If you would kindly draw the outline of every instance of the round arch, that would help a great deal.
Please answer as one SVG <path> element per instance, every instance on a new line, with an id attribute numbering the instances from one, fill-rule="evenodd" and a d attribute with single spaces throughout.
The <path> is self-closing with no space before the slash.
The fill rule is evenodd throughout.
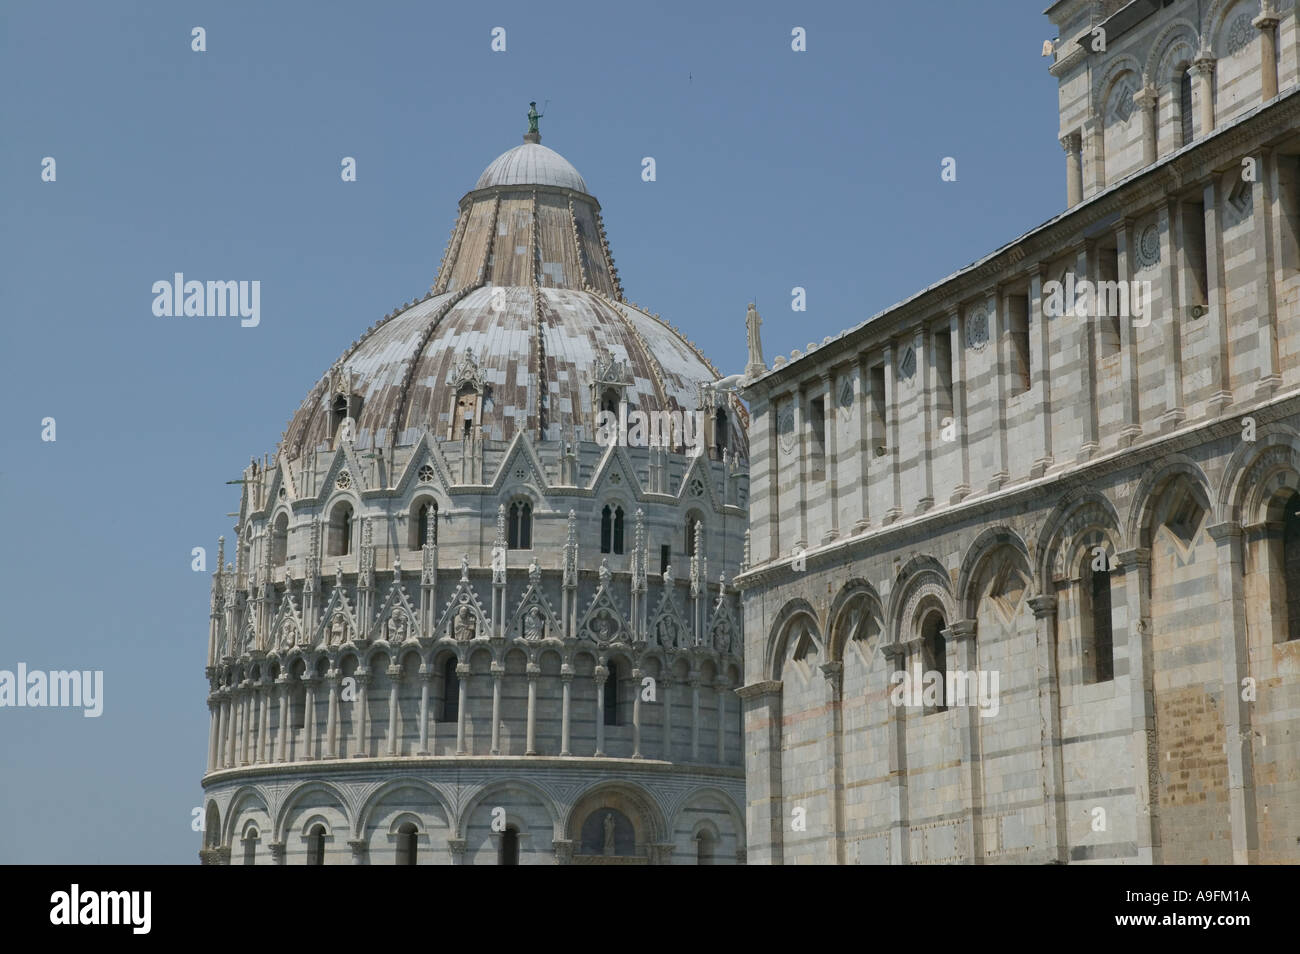
<path id="1" fill-rule="evenodd" d="M 355 815 L 351 833 L 352 838 L 362 838 L 372 822 L 377 811 L 383 807 L 384 799 L 396 791 L 403 789 L 415 789 L 429 796 L 433 807 L 440 812 L 445 823 L 450 829 L 453 816 L 449 800 L 443 792 L 431 782 L 417 776 L 406 775 L 389 779 L 369 793 Z M 418 813 L 406 808 L 400 814 L 404 816 L 415 816 L 418 820 L 417 829 L 423 832 L 428 828 L 427 820 Z"/>
<path id="2" fill-rule="evenodd" d="M 1041 583 L 1036 577 L 1028 548 L 1018 532 L 1006 526 L 1000 525 L 987 528 L 980 533 L 968 548 L 959 571 L 957 587 L 957 602 L 963 619 L 976 619 L 981 594 L 980 589 L 992 562 L 1001 554 L 1009 552 L 1020 564 L 1019 568 L 1025 573 L 1028 591 L 1041 592 Z"/>
<path id="3" fill-rule="evenodd" d="M 807 601 L 801 598 L 796 598 L 787 602 L 777 614 L 770 629 L 765 650 L 764 668 L 770 679 L 780 680 L 785 653 L 785 648 L 793 623 L 800 618 L 806 617 L 810 623 L 810 636 L 817 648 L 819 656 L 824 655 L 824 648 L 822 636 L 823 628 L 815 610 Z"/>
<path id="4" fill-rule="evenodd" d="M 552 794 L 533 782 L 520 778 L 494 781 L 486 785 L 468 800 L 454 823 L 454 837 L 462 839 L 466 837 L 468 822 L 475 810 L 491 796 L 506 792 L 518 792 L 526 794 L 537 800 L 543 807 L 551 821 L 554 838 L 560 836 L 562 819 Z"/>
<path id="5" fill-rule="evenodd" d="M 343 791 L 332 783 L 322 780 L 304 781 L 292 789 L 282 802 L 276 812 L 273 821 L 276 840 L 282 842 L 287 840 L 288 832 L 288 820 L 301 801 L 310 794 L 323 794 L 336 803 L 336 808 L 342 815 L 349 830 L 351 829 L 350 820 L 354 814 L 348 799 Z"/>

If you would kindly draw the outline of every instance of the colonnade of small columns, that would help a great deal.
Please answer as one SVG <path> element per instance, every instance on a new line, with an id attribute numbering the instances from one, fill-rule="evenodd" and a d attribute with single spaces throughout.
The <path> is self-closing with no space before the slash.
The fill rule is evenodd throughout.
<path id="1" fill-rule="evenodd" d="M 208 696 L 211 721 L 208 772 L 254 765 L 341 758 L 345 739 L 342 714 L 344 678 L 355 679 L 355 731 L 347 736 L 365 748 L 351 757 L 369 757 L 373 673 L 364 667 L 346 675 L 341 667 L 345 654 L 328 656 L 329 668 L 322 674 L 311 668 L 301 675 L 270 674 L 277 657 L 262 657 L 262 671 L 256 679 L 247 676 L 235 684 L 218 685 Z M 686 655 L 693 670 L 683 681 L 671 676 L 653 676 L 656 702 L 664 706 L 663 730 L 658 752 L 646 751 L 643 680 L 650 674 L 639 665 L 630 669 L 631 705 L 631 757 L 725 764 L 728 722 L 739 718 L 739 707 L 726 701 L 735 689 L 721 672 L 707 683 L 699 668 L 709 659 L 722 671 L 724 658 L 708 651 L 669 655 L 667 663 Z M 401 690 L 409 673 L 395 663 L 384 668 L 389 679 L 387 729 L 378 758 L 402 757 Z M 433 686 L 445 677 L 422 656 L 416 678 L 420 687 L 416 757 L 433 755 L 429 734 Z M 455 665 L 457 701 L 455 755 L 469 757 L 468 728 L 476 719 L 470 710 L 469 677 L 478 674 L 460 657 Z M 529 661 L 525 673 L 528 690 L 524 755 L 540 755 L 537 740 L 538 681 L 544 676 L 539 664 Z M 611 669 L 602 663 L 595 666 L 591 679 L 595 690 L 594 757 L 609 757 L 606 750 L 605 687 Z M 572 757 L 573 670 L 567 661 L 561 666 L 561 721 L 558 756 Z M 689 755 L 673 745 L 673 711 L 678 680 L 690 686 L 691 724 Z M 491 666 L 492 688 L 490 756 L 502 755 L 502 690 L 507 674 L 503 665 L 495 659 Z M 292 725 L 292 692 L 300 684 L 305 694 L 302 746 L 296 740 L 298 729 Z M 706 730 L 701 717 L 703 693 L 713 690 L 717 724 Z M 320 738 L 317 705 L 322 686 L 329 692 L 324 736 Z M 546 640 L 572 653 L 572 641 Z M 516 640 L 521 649 L 536 650 L 536 645 Z M 279 708 L 274 729 L 271 717 L 273 705 Z M 452 640 L 440 641 L 443 648 L 455 648 Z M 739 739 L 738 721 L 733 734 Z"/>

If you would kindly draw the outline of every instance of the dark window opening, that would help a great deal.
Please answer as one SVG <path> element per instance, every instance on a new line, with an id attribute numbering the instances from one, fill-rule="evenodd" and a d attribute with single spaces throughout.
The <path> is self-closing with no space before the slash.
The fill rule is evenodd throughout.
<path id="1" fill-rule="evenodd" d="M 1193 126 L 1193 103 L 1192 80 L 1190 70 L 1184 70 L 1179 81 L 1180 122 L 1181 128 L 1181 145 L 1186 145 L 1192 142 L 1194 137 Z"/>
<path id="2" fill-rule="evenodd" d="M 520 501 L 511 502 L 509 510 L 507 545 L 509 549 L 532 549 L 531 539 L 532 507 L 530 502 Z"/>
<path id="3" fill-rule="evenodd" d="M 617 664 L 611 662 L 608 666 L 608 673 L 603 687 L 604 697 L 604 724 L 608 726 L 615 726 L 619 725 L 618 698 L 618 669 Z"/>
<path id="4" fill-rule="evenodd" d="M 519 830 L 512 825 L 506 828 L 502 835 L 499 853 L 499 863 L 504 866 L 517 866 L 519 862 Z"/>
<path id="5" fill-rule="evenodd" d="M 716 410 L 714 417 L 714 448 L 716 457 L 720 460 L 729 448 L 729 436 L 728 432 L 729 424 L 727 412 L 722 406 Z"/>
<path id="6" fill-rule="evenodd" d="M 1084 572 L 1083 585 L 1086 603 L 1083 621 L 1085 626 L 1084 665 L 1086 681 L 1090 683 L 1106 682 L 1112 680 L 1114 671 L 1113 648 L 1111 585 L 1108 570 L 1094 570 L 1090 559 Z"/>
<path id="7" fill-rule="evenodd" d="M 400 866 L 417 864 L 417 855 L 418 833 L 415 825 L 408 822 L 399 827 L 397 838 L 396 864 Z"/>
<path id="8" fill-rule="evenodd" d="M 670 545 L 665 544 L 660 546 L 660 576 L 666 573 L 670 565 L 671 553 L 671 549 Z"/>
<path id="9" fill-rule="evenodd" d="M 459 676 L 457 672 L 457 660 L 453 657 L 445 661 L 442 672 L 443 680 L 442 722 L 458 722 L 459 710 Z"/>
<path id="10" fill-rule="evenodd" d="M 325 842 L 325 830 L 323 826 L 318 824 L 313 827 L 308 837 L 308 848 L 307 865 L 323 866 L 324 862 Z"/>
<path id="11" fill-rule="evenodd" d="M 353 511 L 349 504 L 341 503 L 335 507 L 331 514 L 329 525 L 329 539 L 328 554 L 332 556 L 342 556 L 350 554 L 352 540 L 351 535 Z"/>
<path id="12" fill-rule="evenodd" d="M 1287 640 L 1300 639 L 1300 494 L 1293 494 L 1287 502 L 1283 530 L 1283 548 L 1284 580 L 1286 595 L 1287 623 Z"/>
<path id="13" fill-rule="evenodd" d="M 947 710 L 946 685 L 946 641 L 942 633 L 946 626 L 944 619 L 937 613 L 931 613 L 923 625 L 921 646 L 925 673 L 923 677 L 928 685 L 932 673 L 937 674 L 937 703 L 930 711 L 939 712 Z"/>

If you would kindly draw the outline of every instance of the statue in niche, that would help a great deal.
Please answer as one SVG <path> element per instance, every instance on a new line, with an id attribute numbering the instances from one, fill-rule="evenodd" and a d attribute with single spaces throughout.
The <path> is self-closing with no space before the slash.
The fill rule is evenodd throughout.
<path id="1" fill-rule="evenodd" d="M 603 822 L 603 853 L 606 855 L 615 855 L 615 821 L 612 813 L 607 813 Z"/>
<path id="2" fill-rule="evenodd" d="M 474 612 L 467 603 L 461 606 L 456 615 L 453 622 L 453 637 L 458 640 L 470 640 L 475 638 L 477 634 L 477 622 Z"/>
<path id="3" fill-rule="evenodd" d="M 292 619 L 287 619 L 282 627 L 281 634 L 281 645 L 285 648 L 290 648 L 295 644 L 298 634 L 298 630 L 296 622 Z"/>
<path id="4" fill-rule="evenodd" d="M 730 645 L 730 622 L 724 618 L 719 620 L 715 625 L 714 632 L 714 639 L 715 649 L 720 653 L 724 654 L 728 652 Z"/>
<path id="5" fill-rule="evenodd" d="M 400 609 L 394 608 L 391 613 L 386 625 L 386 631 L 387 641 L 391 644 L 399 644 L 405 641 L 407 634 L 407 621 Z"/>
<path id="6" fill-rule="evenodd" d="M 545 619 L 539 608 L 534 604 L 525 615 L 524 624 L 524 638 L 531 641 L 543 639 L 545 635 Z"/>
<path id="7" fill-rule="evenodd" d="M 348 631 L 348 626 L 346 618 L 343 614 L 336 612 L 331 619 L 329 634 L 329 645 L 339 645 L 347 641 Z"/>

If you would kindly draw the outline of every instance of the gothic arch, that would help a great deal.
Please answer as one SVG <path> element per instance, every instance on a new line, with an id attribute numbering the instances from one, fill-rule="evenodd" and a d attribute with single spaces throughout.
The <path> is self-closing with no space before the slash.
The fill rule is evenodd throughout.
<path id="1" fill-rule="evenodd" d="M 1236 521 L 1246 525 L 1269 519 L 1268 510 L 1269 502 L 1281 485 L 1289 482 L 1292 487 L 1300 487 L 1300 434 L 1286 425 L 1274 424 L 1260 429 L 1255 442 L 1244 444 L 1229 458 L 1217 498 L 1215 513 L 1217 522 Z"/>
<path id="2" fill-rule="evenodd" d="M 1173 54 L 1177 52 L 1180 44 L 1185 45 L 1188 49 L 1187 61 L 1195 59 L 1200 43 L 1200 39 L 1195 24 L 1185 18 L 1178 18 L 1168 23 L 1157 36 L 1150 49 L 1142 75 L 1145 84 L 1163 87 L 1168 86 L 1172 81 L 1172 66 L 1183 61 L 1174 59 Z"/>
<path id="3" fill-rule="evenodd" d="M 821 623 L 814 608 L 804 599 L 796 598 L 787 602 L 775 617 L 768 638 L 765 657 L 765 668 L 771 679 L 780 680 L 785 654 L 785 645 L 788 639 L 792 623 L 801 617 L 807 617 L 810 623 L 811 638 L 817 647 L 819 656 L 824 655 Z"/>
<path id="4" fill-rule="evenodd" d="M 959 573 L 956 593 L 962 619 L 976 619 L 981 594 L 979 590 L 988 570 L 988 565 L 1001 551 L 1008 550 L 1016 557 L 1026 578 L 1026 590 L 1039 591 L 1041 587 L 1034 573 L 1032 560 L 1027 546 L 1016 531 L 1006 526 L 988 527 L 978 535 L 966 552 Z"/>
<path id="5" fill-rule="evenodd" d="M 1067 493 L 1048 517 L 1039 538 L 1038 553 L 1039 564 L 1038 568 L 1040 585 L 1044 592 L 1050 592 L 1051 583 L 1065 573 L 1066 545 L 1080 533 L 1095 528 L 1103 534 L 1115 552 L 1124 550 L 1123 539 L 1119 533 L 1120 522 L 1114 506 L 1104 494 L 1082 486 Z"/>
<path id="6" fill-rule="evenodd" d="M 442 818 L 450 829 L 453 813 L 448 802 L 441 791 L 428 780 L 415 776 L 402 776 L 387 780 L 368 794 L 355 816 L 352 831 L 352 838 L 363 838 L 378 808 L 382 807 L 384 799 L 395 791 L 405 788 L 417 789 L 430 796 L 433 806 L 442 813 Z M 417 816 L 419 820 L 417 826 L 418 831 L 425 832 L 428 827 L 426 816 L 429 813 L 414 812 L 408 809 L 404 814 Z"/>
<path id="7" fill-rule="evenodd" d="M 854 578 L 845 583 L 835 597 L 828 613 L 829 652 L 828 659 L 832 662 L 842 661 L 845 647 L 850 637 L 850 625 L 847 616 L 856 603 L 876 621 L 878 636 L 884 633 L 884 614 L 882 602 L 874 586 L 861 578 Z M 860 619 L 856 625 L 861 625 Z"/>
<path id="8" fill-rule="evenodd" d="M 286 841 L 289 832 L 288 823 L 290 816 L 301 800 L 309 794 L 318 793 L 324 794 L 337 803 L 337 808 L 346 821 L 354 816 L 349 801 L 343 790 L 330 782 L 322 780 L 313 780 L 300 783 L 285 797 L 276 812 L 274 819 L 274 829 L 277 841 Z"/>
<path id="9" fill-rule="evenodd" d="M 912 637 L 923 612 L 934 606 L 938 606 L 948 624 L 958 618 L 952 592 L 949 574 L 939 561 L 930 556 L 915 556 L 902 567 L 897 579 L 897 585 L 891 590 L 887 612 L 892 643 L 896 644 Z"/>
<path id="10" fill-rule="evenodd" d="M 465 838 L 469 820 L 477 808 L 489 797 L 502 792 L 515 791 L 524 793 L 536 799 L 542 806 L 551 820 L 553 832 L 553 839 L 560 836 L 562 819 L 553 796 L 535 783 L 519 778 L 491 782 L 470 798 L 456 819 L 454 824 L 455 838 Z"/>
<path id="11" fill-rule="evenodd" d="M 1211 498 L 1209 482 L 1200 467 L 1192 460 L 1182 455 L 1174 455 L 1157 468 L 1146 472 L 1134 492 L 1125 527 L 1124 537 L 1135 546 L 1149 547 L 1151 542 L 1151 522 L 1155 509 L 1168 487 L 1180 477 L 1186 478 L 1206 510 L 1211 510 Z"/>

